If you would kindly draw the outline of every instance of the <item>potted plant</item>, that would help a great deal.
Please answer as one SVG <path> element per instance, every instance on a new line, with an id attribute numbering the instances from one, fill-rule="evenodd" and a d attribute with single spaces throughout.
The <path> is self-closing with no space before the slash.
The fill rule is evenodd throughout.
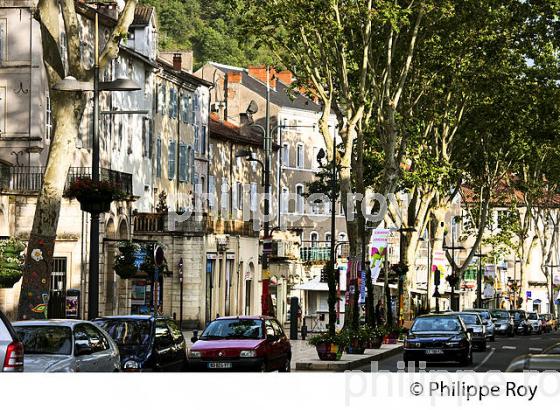
<path id="1" fill-rule="evenodd" d="M 346 332 L 340 332 L 332 336 L 327 333 L 323 333 L 312 336 L 308 341 L 309 345 L 315 346 L 320 360 L 331 361 L 341 360 L 340 359 L 345 348 L 349 344 L 348 337 Z"/>
<path id="2" fill-rule="evenodd" d="M 111 201 L 120 200 L 126 198 L 126 194 L 119 189 L 116 185 L 109 181 L 94 181 L 90 178 L 75 178 L 70 184 L 66 191 L 66 195 L 71 198 L 76 198 L 80 203 L 82 211 L 92 213 L 100 213 L 109 212 Z"/>
<path id="3" fill-rule="evenodd" d="M 19 281 L 23 274 L 24 257 L 22 253 L 25 248 L 25 244 L 14 238 L 3 241 L 0 241 L 0 288 L 11 288 Z"/>
<path id="4" fill-rule="evenodd" d="M 136 264 L 137 255 L 141 248 L 139 245 L 129 241 L 124 242 L 120 242 L 118 246 L 120 253 L 116 258 L 114 268 L 116 274 L 123 279 L 128 279 L 136 275 L 138 268 Z"/>
<path id="5" fill-rule="evenodd" d="M 370 337 L 367 346 L 367 348 L 372 349 L 379 349 L 381 346 L 383 342 L 385 334 L 385 329 L 381 326 L 380 326 L 370 329 Z"/>
<path id="6" fill-rule="evenodd" d="M 366 348 L 370 338 L 370 330 L 367 325 L 360 327 L 354 329 L 352 328 L 345 330 L 348 341 L 348 344 L 345 349 L 347 353 L 352 354 L 363 354 Z"/>

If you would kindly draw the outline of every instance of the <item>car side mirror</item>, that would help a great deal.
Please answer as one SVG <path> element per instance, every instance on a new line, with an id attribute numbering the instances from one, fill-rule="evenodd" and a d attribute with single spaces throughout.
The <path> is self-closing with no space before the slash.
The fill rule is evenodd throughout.
<path id="1" fill-rule="evenodd" d="M 268 341 L 274 341 L 278 340 L 278 337 L 275 335 L 273 335 L 267 334 L 267 337 L 266 337 Z"/>
<path id="2" fill-rule="evenodd" d="M 93 349 L 89 342 L 76 342 L 75 344 L 74 353 L 75 351 L 75 356 L 78 356 L 89 355 L 93 353 Z"/>

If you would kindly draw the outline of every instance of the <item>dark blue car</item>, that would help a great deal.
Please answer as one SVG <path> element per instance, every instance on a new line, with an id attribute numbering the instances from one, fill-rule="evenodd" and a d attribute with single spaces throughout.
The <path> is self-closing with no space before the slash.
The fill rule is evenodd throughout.
<path id="1" fill-rule="evenodd" d="M 414 322 L 404 343 L 404 352 L 403 357 L 405 362 L 412 361 L 416 362 L 421 361 L 431 362 L 454 361 L 467 365 L 472 363 L 472 338 L 463 321 L 459 315 L 448 314 L 433 314 L 417 317 Z"/>
<path id="2" fill-rule="evenodd" d="M 114 316 L 98 318 L 94 322 L 106 331 L 118 345 L 121 359 L 122 371 L 160 371 L 167 372 L 184 370 L 187 362 L 186 349 L 186 343 L 182 333 L 175 322 L 170 318 L 145 315 L 133 315 L 129 316 Z"/>

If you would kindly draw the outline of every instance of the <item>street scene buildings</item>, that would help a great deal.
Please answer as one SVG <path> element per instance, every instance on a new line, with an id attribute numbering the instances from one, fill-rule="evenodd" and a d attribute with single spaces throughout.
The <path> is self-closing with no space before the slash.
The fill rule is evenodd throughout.
<path id="1" fill-rule="evenodd" d="M 89 93 L 72 152 L 64 193 L 79 180 L 93 177 L 94 152 L 98 149 L 99 179 L 117 186 L 121 194 L 98 219 L 99 235 L 92 239 L 92 224 L 97 224 L 74 196 L 63 195 L 49 274 L 50 284 L 43 303 L 64 298 L 64 317 L 83 318 L 102 316 L 159 313 L 173 318 L 183 330 L 202 329 L 217 317 L 267 314 L 276 318 L 281 327 L 316 333 L 327 330 L 329 321 L 328 263 L 335 261 L 337 330 L 349 323 L 348 312 L 359 309 L 361 321 L 366 312 L 367 274 L 374 272 L 370 297 L 384 305 L 402 326 L 431 311 L 463 310 L 478 307 L 554 314 L 559 301 L 559 218 L 560 198 L 556 192 L 531 201 L 520 189 L 508 185 L 489 201 L 487 224 L 480 235 L 475 228 L 480 197 L 468 183 L 461 184 L 443 216 L 409 231 L 415 198 L 404 186 L 388 209 L 393 216 L 363 227 L 365 254 L 352 256 L 346 203 L 335 180 L 338 198 L 329 197 L 330 149 L 344 143 L 338 126 L 341 114 L 334 109 L 323 124 L 333 132 L 328 145 L 320 131 L 323 109 L 316 89 L 300 87 L 292 71 L 263 65 L 239 67 L 211 61 L 194 68 L 192 51 L 161 51 L 156 8 L 139 4 L 116 57 L 101 69 L 98 114 Z M 53 142 L 53 115 L 39 24 L 34 18 L 34 1 L 0 1 L 0 239 L 28 241 Z M 88 69 L 94 69 L 96 30 L 102 50 L 117 22 L 123 5 L 92 6 L 77 0 L 80 58 Z M 0 289 L 0 310 L 15 321 L 24 278 L 18 278 L 14 284 Z M 70 43 L 61 16 L 59 44 L 65 56 Z M 98 260 L 98 283 L 90 284 L 92 249 Z M 325 176 L 325 201 L 309 199 Z M 123 272 L 120 263 L 129 254 L 135 272 Z M 124 79 L 133 81 L 136 88 L 109 88 Z M 98 295 L 97 307 L 90 306 L 92 288 Z M 385 248 L 385 261 L 378 263 L 375 254 Z M 70 62 L 62 59 L 63 72 L 68 75 Z M 399 276 L 397 267 L 404 263 L 407 269 Z M 63 81 L 77 81 L 64 75 Z"/>

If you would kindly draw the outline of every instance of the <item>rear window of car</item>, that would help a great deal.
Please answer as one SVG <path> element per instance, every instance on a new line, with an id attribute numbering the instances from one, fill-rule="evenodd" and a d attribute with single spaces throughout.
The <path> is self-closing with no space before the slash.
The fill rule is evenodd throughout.
<path id="1" fill-rule="evenodd" d="M 424 332 L 443 331 L 447 331 L 452 332 L 461 330 L 461 324 L 458 318 L 454 317 L 440 317 L 431 317 L 417 318 L 414 323 L 411 329 L 412 332 Z"/>
<path id="2" fill-rule="evenodd" d="M 95 321 L 96 324 L 106 331 L 117 344 L 121 346 L 127 346 L 144 345 L 149 344 L 151 336 L 151 320 L 117 319 L 101 319 Z"/>
<path id="3" fill-rule="evenodd" d="M 201 340 L 226 339 L 263 339 L 263 321 L 256 319 L 220 319 L 211 322 L 200 337 Z"/>
<path id="4" fill-rule="evenodd" d="M 528 318 L 532 320 L 537 320 L 538 318 L 537 314 L 532 312 L 533 313 L 529 313 L 528 315 Z"/>
<path id="5" fill-rule="evenodd" d="M 466 324 L 475 325 L 479 325 L 482 323 L 481 322 L 478 315 L 470 314 L 462 314 L 461 317 L 465 323 Z"/>
<path id="6" fill-rule="evenodd" d="M 497 318 L 504 319 L 509 319 L 509 313 L 505 311 L 492 311 L 492 316 Z"/>
<path id="7" fill-rule="evenodd" d="M 66 326 L 16 326 L 15 330 L 20 340 L 24 344 L 24 354 L 63 355 L 72 355 L 72 331 L 70 327 Z"/>
<path id="8" fill-rule="evenodd" d="M 15 332 L 13 330 L 9 321 L 0 310 L 0 340 L 6 341 L 10 341 L 16 338 L 17 336 Z"/>

